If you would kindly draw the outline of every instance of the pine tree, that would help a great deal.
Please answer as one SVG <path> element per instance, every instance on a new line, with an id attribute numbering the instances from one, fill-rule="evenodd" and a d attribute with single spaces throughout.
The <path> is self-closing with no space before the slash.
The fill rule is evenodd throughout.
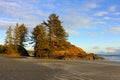
<path id="1" fill-rule="evenodd" d="M 57 40 L 58 41 L 62 41 L 60 40 L 65 41 L 66 41 L 68 36 L 63 27 L 61 24 L 62 24 L 60 20 L 59 21 L 59 16 L 56 15 L 56 14 L 52 14 L 49 16 L 49 20 L 46 22 L 44 22 L 44 23 L 48 29 L 49 40 L 51 44 L 51 47 L 54 46 L 54 42 Z"/>
<path id="2" fill-rule="evenodd" d="M 18 23 L 17 23 L 14 29 L 14 35 L 13 33 L 14 37 L 14 44 L 15 46 L 19 45 L 19 41 L 20 37 L 19 32 L 19 27 Z"/>
<path id="3" fill-rule="evenodd" d="M 26 26 L 23 24 L 21 24 L 18 29 L 19 29 L 19 44 L 20 46 L 24 46 L 24 42 L 26 41 L 27 34 L 28 32 Z"/>
<path id="4" fill-rule="evenodd" d="M 24 24 L 23 24 L 19 26 L 18 24 L 18 22 L 13 30 L 10 25 L 10 28 L 9 26 L 7 33 L 6 32 L 7 36 L 6 37 L 5 44 L 7 47 L 7 52 L 12 54 L 15 55 L 13 54 L 18 55 L 19 55 L 18 52 L 20 50 L 18 50 L 20 46 L 22 47 L 25 45 L 23 43 L 26 41 L 27 29 Z"/>
<path id="5" fill-rule="evenodd" d="M 49 20 L 46 22 L 44 21 L 41 25 L 37 25 L 33 30 L 32 33 L 32 37 L 33 41 L 35 44 L 34 48 L 35 52 L 35 56 L 43 56 L 44 53 L 44 56 L 46 52 L 47 53 L 49 58 L 51 54 L 52 55 L 53 52 L 54 54 L 54 51 L 58 50 L 62 50 L 66 44 L 67 36 L 68 38 L 67 34 L 64 29 L 62 25 L 61 26 L 61 21 L 60 21 L 58 16 L 56 14 L 52 14 L 49 16 Z"/>
<path id="6" fill-rule="evenodd" d="M 47 49 L 48 49 L 48 44 L 46 32 L 45 27 L 41 24 L 42 25 L 38 25 L 33 29 L 32 34 L 33 35 L 32 38 L 34 39 L 35 45 L 34 49 L 35 51 L 35 56 L 43 57 L 41 56 L 45 54 Z"/>
<path id="7" fill-rule="evenodd" d="M 7 31 L 6 33 L 7 35 L 5 40 L 5 44 L 6 46 L 14 44 L 13 43 L 13 42 L 12 30 L 11 26 L 10 26 Z"/>
<path id="8" fill-rule="evenodd" d="M 5 46 L 7 47 L 7 53 L 10 54 L 14 53 L 13 40 L 13 33 L 12 35 L 13 31 L 11 27 L 12 26 L 10 26 L 7 31 L 6 34 L 7 34 L 5 42 Z"/>

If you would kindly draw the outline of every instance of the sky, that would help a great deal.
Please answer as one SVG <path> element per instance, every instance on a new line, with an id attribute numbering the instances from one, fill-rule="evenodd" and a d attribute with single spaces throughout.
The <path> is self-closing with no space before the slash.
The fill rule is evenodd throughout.
<path id="1" fill-rule="evenodd" d="M 4 44 L 4 43 L 6 36 L 6 31 L 9 26 L 13 26 L 14 27 L 16 23 L 22 24 L 23 23 L 26 25 L 29 30 L 32 30 L 34 27 L 42 22 L 47 20 L 49 15 L 53 13 L 57 14 L 58 15 L 60 20 L 63 22 L 62 25 L 65 29 L 68 34 L 69 34 L 68 41 L 84 50 L 89 53 L 93 53 L 100 54 L 98 53 L 111 54 L 120 54 L 120 0 L 0 0 L 0 44 Z M 28 45 L 27 48 L 30 49 L 32 48 L 31 45 Z"/>

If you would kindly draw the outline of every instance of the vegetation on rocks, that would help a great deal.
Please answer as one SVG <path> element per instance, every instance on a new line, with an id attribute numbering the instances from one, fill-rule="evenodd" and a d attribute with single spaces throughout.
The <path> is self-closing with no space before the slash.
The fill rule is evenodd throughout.
<path id="1" fill-rule="evenodd" d="M 25 25 L 23 24 L 22 23 L 19 27 L 18 22 L 15 27 L 14 28 L 14 29 L 10 26 L 7 31 L 6 33 L 7 35 L 5 41 L 5 45 L 3 47 L 5 48 L 1 51 L 4 53 L 6 54 L 4 55 L 15 56 L 29 56 L 29 54 L 28 54 L 26 49 L 24 47 L 24 43 L 27 39 L 26 38 L 27 33 L 27 29 Z"/>
<path id="2" fill-rule="evenodd" d="M 102 59 L 102 58 L 97 56 L 92 53 L 93 54 L 88 54 L 82 49 L 73 45 L 69 42 L 67 41 L 68 35 L 65 30 L 63 26 L 62 27 L 62 23 L 59 18 L 60 17 L 55 14 L 51 14 L 48 18 L 48 20 L 43 22 L 35 27 L 33 29 L 31 33 L 32 34 L 31 38 L 29 42 L 31 41 L 30 45 L 31 44 L 34 44 L 34 55 L 35 57 L 44 58 L 64 59 L 66 60 L 73 59 L 85 60 L 89 60 Z M 14 29 L 10 26 L 7 31 L 6 34 L 7 34 L 4 46 L 0 46 L 0 53 L 5 53 L 9 55 L 18 56 L 29 56 L 28 52 L 27 51 L 24 47 L 25 47 L 25 44 L 23 43 L 27 42 L 27 35 L 28 31 L 26 26 L 24 24 L 18 25 L 18 22 L 14 28 Z"/>
<path id="3" fill-rule="evenodd" d="M 39 25 L 38 25 L 33 29 L 32 34 L 32 40 L 35 45 L 34 46 L 34 56 L 37 57 L 43 58 L 44 57 L 50 58 L 63 59 L 72 59 L 87 60 L 102 59 L 102 58 L 97 56 L 93 54 L 88 54 L 83 50 L 81 48 L 77 47 L 76 46 L 71 44 L 71 43 L 67 41 L 68 35 L 65 30 L 63 26 L 62 27 L 62 23 L 59 19 L 59 18 L 60 17 L 55 14 L 51 14 L 48 19 L 49 20 L 45 21 Z"/>

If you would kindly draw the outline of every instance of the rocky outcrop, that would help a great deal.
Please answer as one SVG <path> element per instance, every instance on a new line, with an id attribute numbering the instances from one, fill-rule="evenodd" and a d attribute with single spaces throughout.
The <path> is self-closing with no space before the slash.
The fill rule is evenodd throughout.
<path id="1" fill-rule="evenodd" d="M 20 54 L 20 56 L 29 56 L 29 54 L 25 48 L 21 46 L 18 46 L 18 54 Z"/>
<path id="2" fill-rule="evenodd" d="M 92 53 L 91 54 L 87 54 L 84 50 L 80 48 L 75 46 L 76 45 L 73 45 L 69 42 L 64 41 L 64 42 L 59 43 L 61 44 L 56 44 L 55 46 L 48 48 L 40 50 L 40 49 L 35 52 L 34 55 L 36 57 L 46 58 L 44 57 L 51 58 L 59 59 L 68 60 L 74 60 L 72 59 L 77 60 L 92 60 L 101 59 L 103 58 L 99 57 L 96 55 Z"/>
<path id="3" fill-rule="evenodd" d="M 29 56 L 29 54 L 25 48 L 19 45 L 17 47 L 16 46 L 12 45 L 14 46 L 11 46 L 11 50 L 10 48 L 9 50 L 7 46 L 0 46 L 0 52 L 1 56 L 12 56 L 16 57 L 23 56 Z M 16 48 L 17 48 L 17 52 L 16 49 Z"/>
<path id="4" fill-rule="evenodd" d="M 55 51 L 52 56 L 54 56 L 54 58 L 66 60 L 96 60 L 103 59 L 103 58 L 98 56 L 93 53 L 87 54 L 89 53 L 87 53 L 82 49 L 78 47 L 72 45 L 70 49 L 67 50 Z"/>
<path id="5" fill-rule="evenodd" d="M 104 58 L 98 56 L 93 53 L 89 53 L 91 54 L 87 54 L 84 56 L 79 57 L 84 60 L 98 60 L 101 59 L 99 60 L 104 59 Z"/>

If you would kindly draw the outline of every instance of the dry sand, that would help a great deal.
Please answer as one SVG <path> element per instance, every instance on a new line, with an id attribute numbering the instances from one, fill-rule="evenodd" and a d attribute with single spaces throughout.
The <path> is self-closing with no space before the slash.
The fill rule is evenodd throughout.
<path id="1" fill-rule="evenodd" d="M 0 58 L 0 80 L 120 80 L 120 63 L 111 62 L 101 61 L 80 61 L 76 60 L 70 61 L 60 60 L 42 59 L 23 58 Z"/>

